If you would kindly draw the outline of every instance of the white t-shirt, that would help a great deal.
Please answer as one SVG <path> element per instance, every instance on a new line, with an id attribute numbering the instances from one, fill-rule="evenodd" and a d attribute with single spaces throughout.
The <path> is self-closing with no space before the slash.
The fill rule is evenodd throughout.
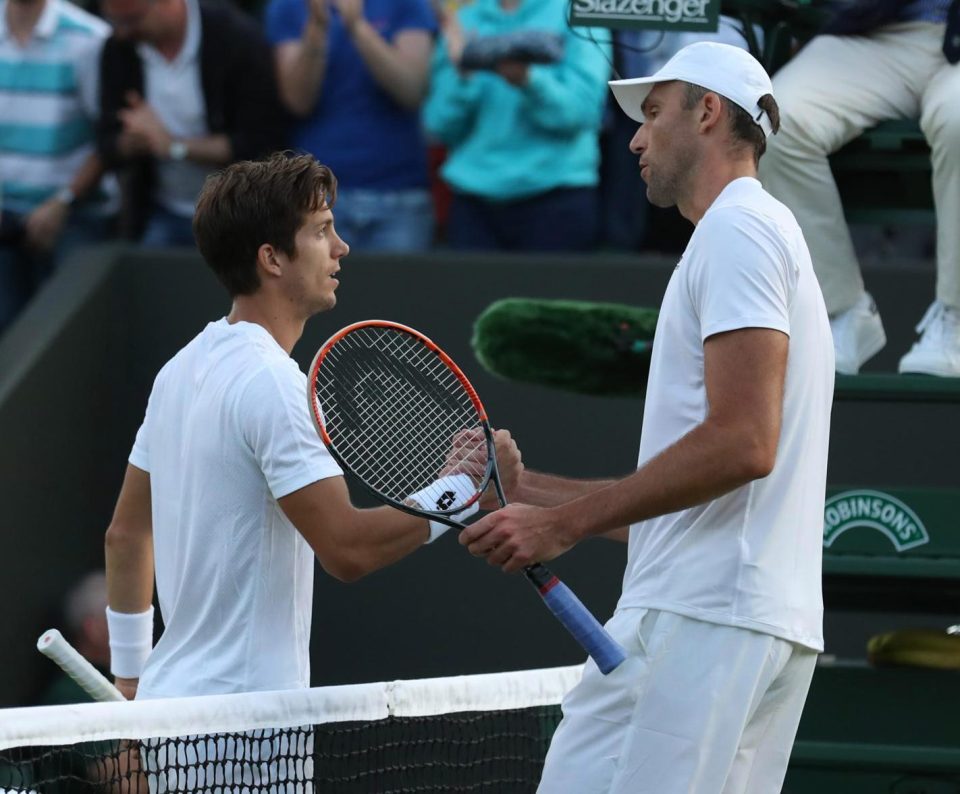
<path id="1" fill-rule="evenodd" d="M 202 86 L 200 57 L 202 21 L 197 0 L 186 0 L 187 24 L 184 43 L 178 55 L 171 61 L 149 44 L 142 42 L 136 46 L 144 67 L 145 99 L 154 109 L 166 128 L 175 139 L 182 140 L 207 136 L 209 132 L 206 115 L 206 105 Z M 157 163 L 158 182 L 155 197 L 159 204 L 172 213 L 185 218 L 193 217 L 197 198 L 206 178 L 215 168 L 188 160 L 174 161 L 163 158 Z"/>
<path id="2" fill-rule="evenodd" d="M 657 325 L 645 405 L 639 459 L 640 466 L 703 422 L 708 410 L 704 381 L 704 340 L 716 333 L 750 327 L 772 328 L 790 335 L 781 432 L 773 472 L 710 502 L 632 525 L 621 607 L 644 607 L 670 611 L 709 622 L 748 628 L 822 650 L 822 534 L 829 427 L 834 381 L 833 345 L 827 314 L 805 241 L 792 213 L 764 190 L 756 179 L 740 178 L 727 185 L 698 224 L 666 290 Z"/>
<path id="3" fill-rule="evenodd" d="M 343 474 L 318 437 L 306 405 L 306 377 L 263 326 L 244 322 L 230 324 L 225 319 L 211 323 L 163 367 L 157 377 L 129 461 L 150 474 L 157 591 L 165 628 L 142 673 L 137 697 L 148 698 L 309 687 L 309 640 L 312 608 L 314 556 L 310 547 L 279 507 L 276 500 L 318 480 Z"/>

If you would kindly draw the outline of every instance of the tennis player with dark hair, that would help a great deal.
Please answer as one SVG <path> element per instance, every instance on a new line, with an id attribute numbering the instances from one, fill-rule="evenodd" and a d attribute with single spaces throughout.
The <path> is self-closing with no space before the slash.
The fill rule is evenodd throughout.
<path id="1" fill-rule="evenodd" d="M 156 378 L 106 539 L 111 668 L 124 695 L 145 698 L 301 688 L 309 685 L 309 646 L 314 555 L 329 574 L 348 582 L 397 561 L 440 534 L 442 527 L 387 507 L 364 510 L 353 508 L 341 471 L 319 439 L 306 405 L 306 378 L 290 355 L 309 317 L 334 307 L 341 263 L 350 248 L 336 233 L 333 212 L 337 186 L 333 174 L 310 156 L 276 156 L 266 161 L 236 163 L 206 179 L 193 224 L 199 249 L 232 298 L 230 314 L 208 326 L 165 365 Z M 520 456 L 505 430 L 496 434 L 501 469 L 511 481 L 519 474 Z M 152 651 L 154 575 L 165 629 Z M 455 466 L 457 473 L 472 473 L 481 460 Z"/>
<path id="2" fill-rule="evenodd" d="M 765 192 L 756 178 L 757 161 L 779 120 L 769 78 L 758 62 L 741 49 L 714 43 L 697 43 L 680 50 L 656 75 L 610 83 L 625 113 L 643 123 L 631 143 L 653 204 L 676 207 L 696 228 L 666 290 L 654 339 L 637 472 L 617 481 L 585 482 L 523 472 L 511 497 L 516 503 L 466 528 L 460 536 L 471 552 L 508 571 L 556 557 L 586 537 L 609 534 L 629 542 L 622 597 L 606 628 L 627 650 L 628 660 L 606 677 L 588 660 L 581 682 L 564 700 L 564 715 L 548 753 L 540 789 L 542 793 L 763 794 L 779 792 L 822 640 L 821 545 L 834 365 L 830 326 L 806 244 L 791 212 Z"/>

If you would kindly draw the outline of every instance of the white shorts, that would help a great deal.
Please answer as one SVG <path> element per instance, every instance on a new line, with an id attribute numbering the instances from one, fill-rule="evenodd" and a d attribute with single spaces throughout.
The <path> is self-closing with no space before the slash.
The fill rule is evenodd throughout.
<path id="1" fill-rule="evenodd" d="M 547 754 L 538 794 L 772 794 L 780 791 L 818 652 L 770 635 L 691 619 L 670 612 L 640 609 L 622 609 L 607 624 L 608 631 L 626 650 L 629 658 L 613 673 L 603 676 L 592 661 L 587 661 L 581 682 L 564 697 L 562 718 Z"/>

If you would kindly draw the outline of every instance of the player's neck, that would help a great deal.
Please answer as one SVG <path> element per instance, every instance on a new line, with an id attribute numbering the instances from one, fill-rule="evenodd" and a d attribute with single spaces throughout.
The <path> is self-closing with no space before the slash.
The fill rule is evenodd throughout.
<path id="1" fill-rule="evenodd" d="M 757 178 L 757 170 L 752 158 L 748 157 L 744 158 L 730 159 L 718 159 L 712 163 L 705 163 L 703 168 L 698 170 L 698 178 L 691 188 L 689 195 L 677 203 L 681 215 L 696 225 L 723 190 L 734 180 L 744 177 Z"/>
<path id="2" fill-rule="evenodd" d="M 251 296 L 236 296 L 227 319 L 228 323 L 245 322 L 255 323 L 265 328 L 283 349 L 289 354 L 304 332 L 305 319 L 294 318 L 287 312 L 280 311 L 268 301 L 258 300 Z"/>

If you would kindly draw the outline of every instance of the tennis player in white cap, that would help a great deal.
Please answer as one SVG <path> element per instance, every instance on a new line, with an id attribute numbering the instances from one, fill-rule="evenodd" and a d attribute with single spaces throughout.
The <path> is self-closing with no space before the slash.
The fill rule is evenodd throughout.
<path id="1" fill-rule="evenodd" d="M 541 794 L 774 794 L 780 790 L 822 639 L 821 545 L 834 365 L 829 322 L 806 244 L 791 212 L 765 192 L 755 175 L 768 136 L 778 129 L 778 110 L 768 76 L 756 60 L 741 49 L 717 43 L 695 43 L 681 50 L 653 76 L 610 83 L 622 110 L 642 124 L 631 143 L 653 204 L 676 207 L 696 228 L 665 292 L 654 342 L 637 471 L 617 481 L 573 481 L 525 470 L 511 499 L 515 504 L 464 529 L 460 542 L 506 571 L 555 557 L 586 537 L 604 534 L 629 541 L 622 597 L 607 628 L 630 654 L 620 668 L 605 677 L 588 660 L 581 683 L 563 701 L 563 718 L 548 753 L 540 788 Z"/>

